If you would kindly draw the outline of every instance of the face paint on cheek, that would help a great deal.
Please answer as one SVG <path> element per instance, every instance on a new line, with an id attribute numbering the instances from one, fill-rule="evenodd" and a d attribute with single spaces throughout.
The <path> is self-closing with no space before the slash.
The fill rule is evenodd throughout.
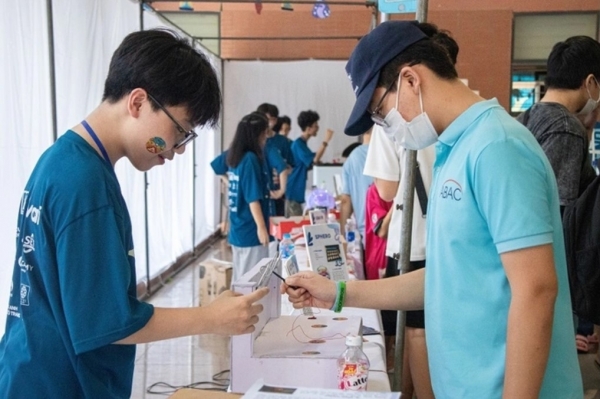
<path id="1" fill-rule="evenodd" d="M 148 140 L 146 144 L 146 148 L 150 153 L 157 154 L 162 152 L 165 151 L 166 147 L 166 143 L 162 138 L 158 137 L 154 137 L 149 140 Z"/>

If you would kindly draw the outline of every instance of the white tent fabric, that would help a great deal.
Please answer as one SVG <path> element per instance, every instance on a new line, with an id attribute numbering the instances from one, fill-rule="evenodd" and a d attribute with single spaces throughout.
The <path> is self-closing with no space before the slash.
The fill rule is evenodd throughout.
<path id="1" fill-rule="evenodd" d="M 0 304 L 7 305 L 14 262 L 16 221 L 20 198 L 27 179 L 40 154 L 53 143 L 52 126 L 47 10 L 38 3 L 26 2 L 10 2 L 4 7 L 0 17 L 0 76 L 0 116 L 3 122 L 0 132 L 0 178 L 3 183 L 3 193 L 0 197 Z M 148 174 L 147 210 L 144 201 L 144 174 L 136 170 L 125 160 L 117 163 L 116 170 L 132 219 L 138 276 L 138 281 L 146 277 L 146 233 L 148 234 L 150 275 L 156 274 L 216 230 L 219 218 L 217 179 L 210 171 L 209 162 L 220 149 L 220 130 L 204 128 L 193 146 L 188 146 L 186 153 L 164 167 L 151 170 Z M 64 0 L 52 0 L 55 49 L 58 135 L 62 134 L 80 121 L 100 103 L 111 55 L 126 35 L 139 29 L 139 4 L 118 0 L 103 1 L 85 0 L 75 2 Z M 146 28 L 165 26 L 155 15 L 144 12 Z M 218 58 L 211 55 L 210 59 L 221 76 L 221 64 Z M 4 331 L 4 319 L 0 319 L 0 337 Z M 144 221 L 148 211 L 148 228 Z M 199 154 L 194 165 L 194 152 Z M 194 192 L 196 216 L 194 221 Z"/>
<path id="2" fill-rule="evenodd" d="M 220 150 L 220 128 L 204 128 L 198 130 L 199 137 L 194 141 L 194 147 L 188 146 L 184 154 L 175 158 L 174 162 L 169 163 L 162 168 L 155 168 L 148 172 L 148 194 L 150 275 L 154 275 L 182 254 L 193 247 L 192 240 L 197 244 L 216 230 L 220 215 L 217 201 L 218 193 L 217 180 L 208 164 Z M 144 15 L 144 29 L 167 27 L 155 14 L 147 12 Z M 217 73 L 221 78 L 221 60 L 196 44 L 196 48 L 206 54 Z M 194 222 L 194 188 L 195 190 L 195 207 L 196 218 Z M 196 161 L 194 166 L 194 151 L 196 155 Z M 136 250 L 136 260 L 140 258 Z M 194 172 L 196 177 L 194 185 Z"/>
<path id="3" fill-rule="evenodd" d="M 2 192 L 0 196 L 0 308 L 3 315 L 8 303 L 15 254 L 17 218 L 20 198 L 29 175 L 41 153 L 52 143 L 52 123 L 49 64 L 49 47 L 48 43 L 46 9 L 40 2 L 5 2 L 0 13 L 0 94 L 0 151 L 0 180 L 2 184 Z M 4 316 L 0 321 L 0 336 L 4 331 Z"/>
<path id="4" fill-rule="evenodd" d="M 53 0 L 53 10 L 57 97 L 57 114 L 58 136 L 62 135 L 70 128 L 76 125 L 100 103 L 112 54 L 126 35 L 139 29 L 139 6 L 131 2 L 121 1 L 98 2 L 93 0 L 85 0 L 74 2 L 66 0 Z M 121 160 L 115 167 L 124 197 L 127 202 L 133 225 L 138 279 L 146 275 L 144 198 L 144 175 L 135 170 L 127 160 Z"/>
<path id="5" fill-rule="evenodd" d="M 328 162 L 340 158 L 343 150 L 357 139 L 344 135 L 343 131 L 348 117 L 355 102 L 355 97 L 345 71 L 345 61 L 311 61 L 274 62 L 260 61 L 228 61 L 224 63 L 224 94 L 225 98 L 224 129 L 224 147 L 228 147 L 233 137 L 238 123 L 243 116 L 256 109 L 259 104 L 266 102 L 278 105 L 280 115 L 288 115 L 292 121 L 291 139 L 298 137 L 301 132 L 297 122 L 297 116 L 301 111 L 311 109 L 320 114 L 320 129 L 316 138 L 309 140 L 308 145 L 315 152 L 320 145 L 326 129 L 331 128 L 336 132 L 321 161 Z"/>

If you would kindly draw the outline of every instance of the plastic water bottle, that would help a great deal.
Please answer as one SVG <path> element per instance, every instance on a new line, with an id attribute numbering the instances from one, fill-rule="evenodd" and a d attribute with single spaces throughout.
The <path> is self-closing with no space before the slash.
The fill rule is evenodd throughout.
<path id="1" fill-rule="evenodd" d="M 279 250 L 281 254 L 281 257 L 282 261 L 283 261 L 289 258 L 294 255 L 295 251 L 295 246 L 290 234 L 289 233 L 285 233 L 282 240 L 279 245 Z"/>
<path id="2" fill-rule="evenodd" d="M 340 390 L 355 391 L 366 391 L 367 387 L 368 374 L 370 365 L 368 358 L 362 350 L 362 336 L 347 335 L 346 340 L 346 349 L 337 361 L 338 371 L 338 386 Z"/>
<path id="3" fill-rule="evenodd" d="M 346 232 L 347 252 L 350 253 L 354 253 L 356 249 L 356 234 L 354 220 L 352 219 L 347 219 L 346 226 Z"/>

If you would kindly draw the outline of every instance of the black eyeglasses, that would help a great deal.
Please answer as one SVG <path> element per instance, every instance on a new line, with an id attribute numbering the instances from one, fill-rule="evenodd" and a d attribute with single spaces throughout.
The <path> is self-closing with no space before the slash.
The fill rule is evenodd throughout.
<path id="1" fill-rule="evenodd" d="M 180 125 L 177 121 L 167 110 L 163 105 L 156 100 L 153 96 L 148 93 L 149 98 L 170 118 L 175 125 L 179 133 L 183 134 L 184 138 L 179 142 L 174 145 L 173 149 L 178 149 L 186 145 L 195 139 L 199 135 L 193 130 L 188 131 Z"/>
<path id="2" fill-rule="evenodd" d="M 396 83 L 395 79 L 389 86 L 386 90 L 373 111 L 369 111 L 372 121 L 377 125 L 385 127 L 389 127 L 387 122 L 385 120 L 385 116 L 380 114 L 383 102 L 385 98 L 392 88 Z"/>

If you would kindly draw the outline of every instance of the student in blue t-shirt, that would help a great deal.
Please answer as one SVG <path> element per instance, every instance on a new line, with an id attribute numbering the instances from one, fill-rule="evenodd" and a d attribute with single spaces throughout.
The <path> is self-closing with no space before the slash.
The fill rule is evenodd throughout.
<path id="1" fill-rule="evenodd" d="M 288 175 L 291 164 L 289 158 L 290 149 L 286 138 L 280 136 L 274 132 L 274 128 L 278 120 L 279 111 L 276 105 L 268 103 L 262 103 L 256 110 L 266 115 L 269 125 L 267 140 L 264 151 L 266 162 L 270 177 L 269 187 L 271 192 L 272 204 L 273 208 L 271 213 L 276 216 L 284 216 L 285 192 L 287 184 Z"/>
<path id="2" fill-rule="evenodd" d="M 227 151 L 224 151 L 216 157 L 211 161 L 210 165 L 214 173 L 218 176 L 223 176 L 227 174 L 228 168 L 226 159 L 227 157 Z"/>
<path id="3" fill-rule="evenodd" d="M 270 197 L 268 202 L 269 210 L 268 216 L 283 216 L 283 212 L 277 213 L 277 201 L 281 200 L 286 186 L 288 171 L 288 166 L 280 154 L 277 148 L 269 144 L 269 138 L 263 147 L 263 168 L 268 180 L 269 195 Z M 228 149 L 211 161 L 210 165 L 216 175 L 220 177 L 222 181 L 228 186 L 229 184 L 227 173 L 229 168 L 227 165 L 227 159 Z"/>
<path id="4" fill-rule="evenodd" d="M 322 142 L 317 153 L 312 152 L 307 145 L 307 141 L 312 137 L 316 137 L 319 127 L 318 122 L 320 118 L 317 112 L 310 110 L 300 112 L 298 119 L 298 123 L 302 131 L 302 135 L 292 143 L 291 149 L 294 162 L 294 167 L 288 179 L 288 183 L 286 191 L 285 214 L 286 217 L 303 215 L 303 204 L 305 200 L 306 183 L 308 171 L 314 163 L 318 163 L 323 155 L 334 133 L 332 129 L 327 129 L 324 140 Z"/>
<path id="5" fill-rule="evenodd" d="M 288 164 L 288 165 L 293 167 L 293 157 L 291 152 L 291 148 L 292 140 L 288 136 L 291 130 L 291 119 L 286 115 L 277 118 L 277 122 L 273 128 L 274 134 L 272 138 L 275 144 L 280 151 L 281 154 Z"/>
<path id="6" fill-rule="evenodd" d="M 262 259 L 268 257 L 268 244 L 273 239 L 269 236 L 268 229 L 269 208 L 270 196 L 267 176 L 263 166 L 264 148 L 268 132 L 268 120 L 262 112 L 254 112 L 242 118 L 239 123 L 233 140 L 227 154 L 227 158 L 229 186 L 228 199 L 230 220 L 229 241 L 232 246 L 233 254 L 233 275 L 232 280 L 236 281 Z"/>
<path id="7" fill-rule="evenodd" d="M 246 296 L 236 296 L 228 290 L 208 306 L 175 309 L 154 307 L 137 299 L 135 261 L 131 221 L 114 169 L 115 162 L 125 157 L 141 172 L 163 164 L 184 152 L 187 144 L 197 136 L 192 127 L 216 124 L 220 113 L 221 96 L 218 79 L 208 60 L 185 40 L 167 30 L 151 30 L 132 33 L 125 38 L 112 57 L 101 104 L 79 124 L 64 134 L 40 157 L 23 191 L 18 215 L 16 251 L 5 333 L 0 342 L 0 393 L 5 398 L 130 398 L 136 344 L 190 335 L 213 333 L 228 335 L 252 332 L 262 306 L 253 304 L 266 294 L 266 289 Z"/>

